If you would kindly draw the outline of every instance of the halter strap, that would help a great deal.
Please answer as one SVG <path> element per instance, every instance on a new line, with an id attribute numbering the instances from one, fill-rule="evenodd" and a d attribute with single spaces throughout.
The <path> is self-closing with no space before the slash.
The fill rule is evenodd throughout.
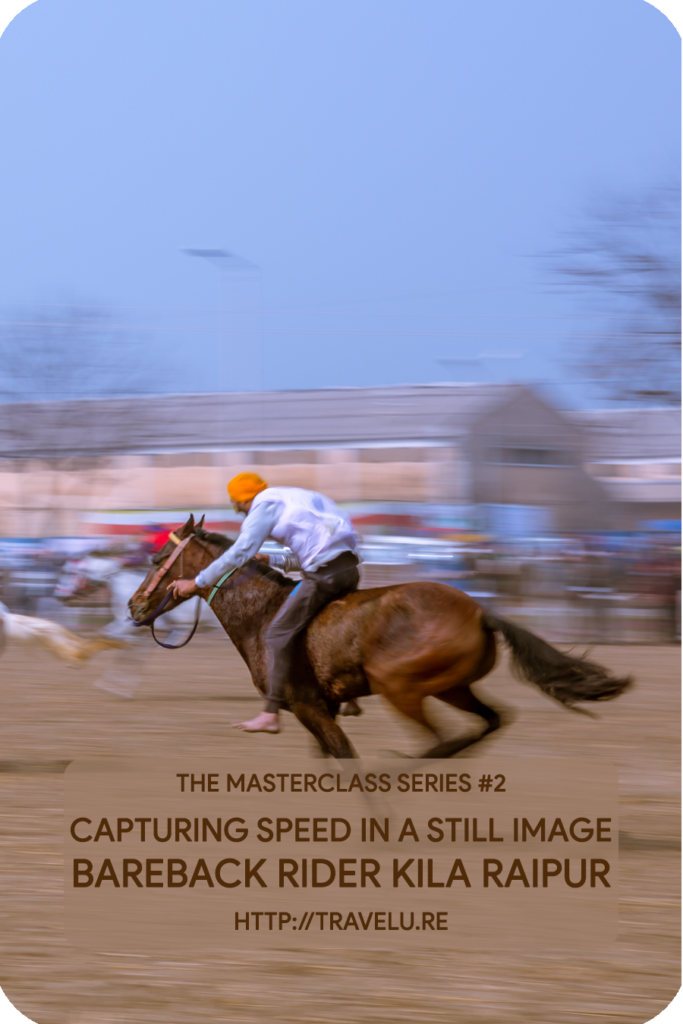
<path id="1" fill-rule="evenodd" d="M 181 541 L 176 537 L 174 540 L 176 547 L 169 557 L 157 571 L 141 596 L 146 597 L 150 595 L 185 548 L 193 538 L 193 534 L 190 535 Z"/>

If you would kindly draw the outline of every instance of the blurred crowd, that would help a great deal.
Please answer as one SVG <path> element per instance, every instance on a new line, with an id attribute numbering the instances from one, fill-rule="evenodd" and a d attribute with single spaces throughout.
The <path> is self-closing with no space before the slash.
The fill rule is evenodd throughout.
<path id="1" fill-rule="evenodd" d="M 427 536 L 367 535 L 362 539 L 362 586 L 378 586 L 431 578 L 465 591 L 483 604 L 552 640 L 595 643 L 675 643 L 680 641 L 680 536 L 674 531 L 517 538 L 481 536 L 445 540 Z M 169 530 L 152 526 L 144 535 L 134 538 L 106 539 L 0 541 L 0 598 L 13 612 L 53 619 L 75 628 L 99 628 L 108 621 L 110 596 L 106 585 L 90 588 L 83 600 L 64 604 L 55 594 L 58 579 L 88 553 L 100 550 L 120 559 L 121 568 L 144 569 L 167 539 Z"/>
<path id="2" fill-rule="evenodd" d="M 556 536 L 508 539 L 491 537 L 473 543 L 425 542 L 403 539 L 401 556 L 388 538 L 375 538 L 365 546 L 366 579 L 370 585 L 382 585 L 393 577 L 436 579 L 463 590 L 483 604 L 549 638 L 562 641 L 614 643 L 680 642 L 680 536 L 673 532 L 653 533 Z M 383 549 L 392 549 L 395 566 L 390 572 Z"/>

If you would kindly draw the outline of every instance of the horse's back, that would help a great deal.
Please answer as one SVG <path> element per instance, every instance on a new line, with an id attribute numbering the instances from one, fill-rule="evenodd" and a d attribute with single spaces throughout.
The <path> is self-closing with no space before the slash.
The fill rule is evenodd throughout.
<path id="1" fill-rule="evenodd" d="M 324 680 L 365 673 L 367 667 L 380 658 L 403 663 L 420 660 L 428 650 L 430 659 L 448 660 L 481 646 L 483 639 L 482 621 L 483 609 L 465 593 L 441 583 L 421 581 L 355 591 L 334 600 L 321 611 L 308 628 L 306 640 L 307 652 L 319 679 Z"/>
<path id="2" fill-rule="evenodd" d="M 460 614 L 465 617 L 478 616 L 482 614 L 481 606 L 472 598 L 464 592 L 442 583 L 427 581 L 417 581 L 354 591 L 332 601 L 317 617 L 323 622 L 327 616 L 331 619 L 341 616 L 361 616 L 382 614 L 390 610 L 411 610 L 414 615 Z"/>

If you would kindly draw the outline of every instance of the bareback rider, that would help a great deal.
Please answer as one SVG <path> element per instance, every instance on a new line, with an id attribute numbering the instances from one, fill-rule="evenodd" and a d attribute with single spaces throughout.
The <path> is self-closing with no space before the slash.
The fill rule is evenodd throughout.
<path id="1" fill-rule="evenodd" d="M 357 539 L 352 526 L 332 500 L 313 491 L 292 487 L 271 487 L 255 473 L 241 473 L 230 481 L 227 489 L 235 510 L 246 515 L 237 541 L 193 580 L 177 580 L 170 585 L 176 597 L 190 597 L 201 588 L 213 586 L 229 569 L 241 567 L 254 556 L 283 572 L 302 571 L 302 580 L 288 596 L 268 628 L 265 639 L 269 662 L 266 681 L 267 701 L 265 710 L 251 720 L 241 723 L 237 727 L 248 732 L 279 732 L 279 710 L 286 701 L 284 695 L 285 685 L 290 673 L 294 640 L 325 605 L 338 595 L 357 589 L 359 581 Z M 277 555 L 256 554 L 267 537 L 271 537 L 294 553 Z"/>

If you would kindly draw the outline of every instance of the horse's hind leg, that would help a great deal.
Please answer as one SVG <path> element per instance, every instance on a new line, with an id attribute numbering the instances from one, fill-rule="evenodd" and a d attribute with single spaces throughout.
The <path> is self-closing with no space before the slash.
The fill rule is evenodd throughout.
<path id="1" fill-rule="evenodd" d="M 291 710 L 302 724 L 311 732 L 318 742 L 323 753 L 339 759 L 356 757 L 355 751 L 344 732 L 337 724 L 325 705 L 297 703 L 291 706 Z"/>
<path id="2" fill-rule="evenodd" d="M 403 715 L 422 727 L 430 733 L 435 740 L 440 739 L 437 730 L 427 717 L 423 707 L 424 696 L 419 687 L 419 683 L 415 683 L 411 689 L 405 686 L 386 685 L 380 686 L 376 677 L 373 684 L 371 683 L 374 692 L 379 693 L 388 700 L 393 707 Z M 412 755 L 400 754 L 397 756 L 406 757 Z"/>
<path id="3" fill-rule="evenodd" d="M 417 689 L 408 690 L 404 689 L 398 690 L 388 688 L 383 691 L 383 695 L 400 713 L 426 729 L 437 739 L 438 734 L 434 726 L 425 715 L 423 704 L 423 694 Z"/>
<path id="4" fill-rule="evenodd" d="M 435 695 L 441 700 L 459 709 L 478 716 L 486 722 L 486 727 L 481 734 L 466 736 L 439 743 L 421 756 L 427 758 L 447 758 L 478 742 L 487 734 L 499 728 L 502 723 L 498 712 L 483 703 L 473 695 L 468 685 L 460 685 Z"/>

